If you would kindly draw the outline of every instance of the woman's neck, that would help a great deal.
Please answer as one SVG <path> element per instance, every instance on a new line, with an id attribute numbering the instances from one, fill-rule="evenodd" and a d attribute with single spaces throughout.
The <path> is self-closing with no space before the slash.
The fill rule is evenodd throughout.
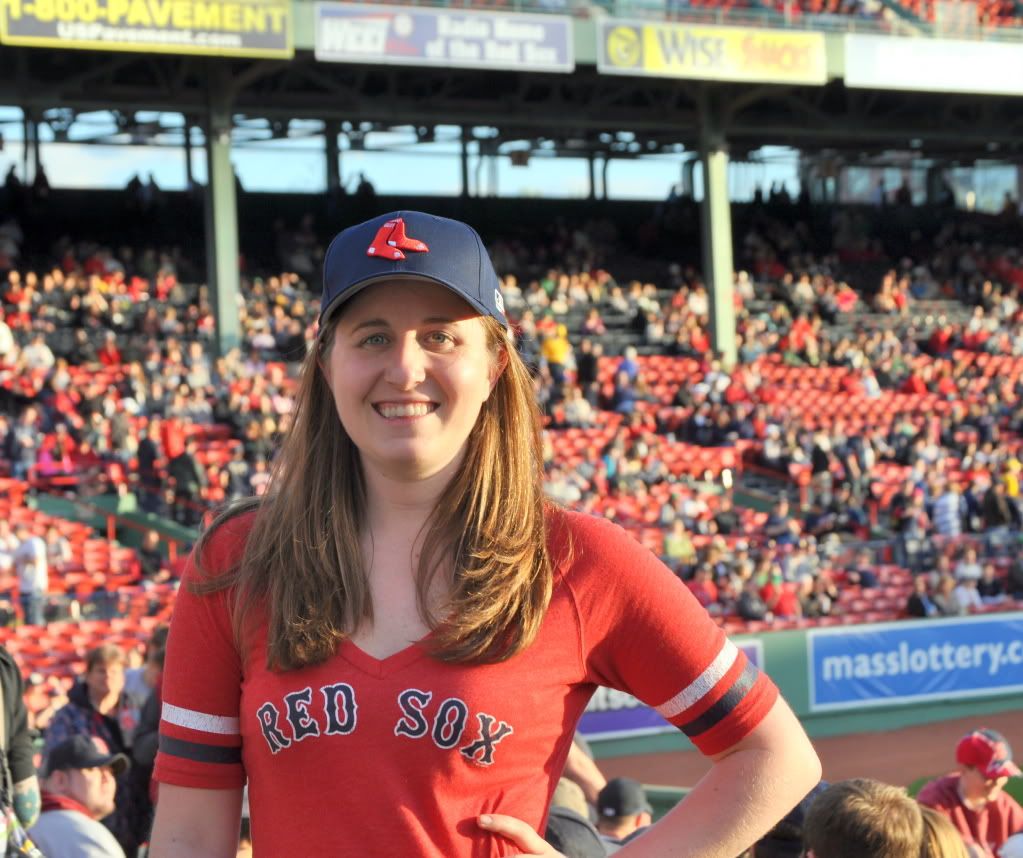
<path id="1" fill-rule="evenodd" d="M 435 474 L 421 478 L 396 476 L 380 472 L 370 467 L 364 467 L 367 503 L 367 523 L 371 530 L 387 530 L 394 526 L 400 526 L 404 528 L 414 527 L 416 532 L 423 526 L 432 514 L 444 492 L 457 471 L 458 463 L 454 462 Z"/>

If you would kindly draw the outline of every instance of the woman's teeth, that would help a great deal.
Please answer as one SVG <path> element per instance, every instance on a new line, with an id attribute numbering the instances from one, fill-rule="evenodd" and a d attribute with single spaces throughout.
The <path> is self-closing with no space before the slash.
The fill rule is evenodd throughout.
<path id="1" fill-rule="evenodd" d="M 378 411 L 387 419 L 419 417 L 425 416 L 434 410 L 435 406 L 431 403 L 412 403 L 408 404 L 382 404 L 377 406 Z"/>

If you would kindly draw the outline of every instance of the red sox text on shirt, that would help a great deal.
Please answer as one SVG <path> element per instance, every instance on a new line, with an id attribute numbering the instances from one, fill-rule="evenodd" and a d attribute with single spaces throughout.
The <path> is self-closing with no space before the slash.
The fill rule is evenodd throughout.
<path id="1" fill-rule="evenodd" d="M 441 750 L 457 750 L 469 761 L 485 766 L 493 764 L 496 745 L 515 731 L 508 723 L 484 712 L 477 712 L 473 720 L 468 705 L 458 697 L 449 697 L 434 704 L 434 692 L 411 688 L 401 691 L 396 697 L 394 735 L 414 740 L 429 739 Z M 356 689 L 348 683 L 340 682 L 314 689 L 310 686 L 285 695 L 281 707 L 268 700 L 256 712 L 262 734 L 271 752 L 277 754 L 307 739 L 323 736 L 347 736 L 357 731 L 359 715 Z"/>

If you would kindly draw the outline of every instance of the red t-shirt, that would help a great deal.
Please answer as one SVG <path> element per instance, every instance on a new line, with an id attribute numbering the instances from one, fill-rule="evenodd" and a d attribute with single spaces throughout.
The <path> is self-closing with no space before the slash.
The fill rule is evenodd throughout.
<path id="1" fill-rule="evenodd" d="M 265 665 L 265 633 L 242 658 L 233 644 L 225 592 L 200 598 L 189 591 L 188 580 L 196 574 L 190 560 L 174 612 L 164 675 L 160 749 L 154 775 L 159 782 L 199 788 L 239 788 L 248 780 L 252 834 L 257 855 L 378 855 L 471 858 L 514 855 L 512 844 L 479 829 L 474 819 L 483 812 L 510 813 L 542 831 L 551 794 L 564 764 L 577 722 L 597 685 L 629 691 L 683 730 L 703 753 L 714 754 L 732 747 L 761 721 L 777 698 L 777 689 L 723 634 L 684 586 L 663 564 L 616 525 L 592 516 L 550 512 L 553 557 L 572 536 L 572 561 L 557 570 L 551 603 L 535 643 L 509 661 L 482 666 L 447 664 L 432 658 L 420 642 L 379 661 L 346 640 L 327 663 L 288 672 L 270 672 Z M 251 514 L 231 521 L 212 538 L 207 565 L 216 571 L 237 554 L 252 522 Z"/>
<path id="2" fill-rule="evenodd" d="M 964 805 L 958 793 L 959 774 L 951 774 L 930 782 L 920 789 L 917 799 L 921 804 L 934 808 L 949 818 L 963 837 L 967 844 L 985 846 L 993 855 L 1010 836 L 1023 830 L 1023 808 L 1010 796 L 1003 791 L 996 799 L 979 811 L 971 810 Z"/>

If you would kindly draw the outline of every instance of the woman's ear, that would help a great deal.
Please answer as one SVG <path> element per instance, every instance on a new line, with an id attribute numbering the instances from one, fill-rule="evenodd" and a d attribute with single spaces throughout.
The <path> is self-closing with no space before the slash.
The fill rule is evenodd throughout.
<path id="1" fill-rule="evenodd" d="M 491 366 L 490 374 L 490 391 L 492 392 L 497 382 L 507 367 L 509 360 L 508 349 L 509 347 L 505 345 L 500 348 Z"/>
<path id="2" fill-rule="evenodd" d="M 325 380 L 329 384 L 331 380 L 330 377 L 330 365 L 329 358 L 334 339 L 335 331 L 331 330 L 329 333 L 325 333 L 316 340 L 314 344 L 317 365 Z"/>

